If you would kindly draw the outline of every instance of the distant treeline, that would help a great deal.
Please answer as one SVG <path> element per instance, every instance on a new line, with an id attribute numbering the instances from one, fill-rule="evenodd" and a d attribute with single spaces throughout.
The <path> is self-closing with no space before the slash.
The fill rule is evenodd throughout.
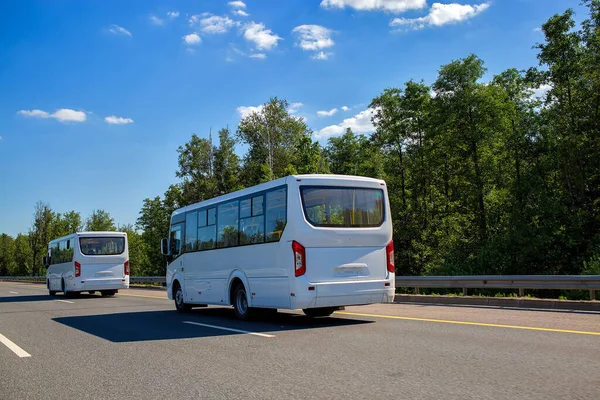
<path id="1" fill-rule="evenodd" d="M 442 66 L 432 86 L 412 80 L 399 87 L 387 88 L 371 102 L 376 131 L 368 137 L 348 130 L 342 136 L 330 138 L 324 147 L 312 139 L 312 132 L 303 119 L 293 116 L 285 99 L 272 98 L 262 109 L 242 119 L 234 133 L 226 128 L 218 132 L 218 145 L 213 145 L 213 139 L 192 135 L 191 140 L 178 148 L 180 182 L 169 187 L 162 197 L 146 198 L 135 226 L 118 227 L 129 233 L 132 275 L 164 275 L 165 263 L 159 251 L 160 238 L 168 236 L 170 212 L 179 207 L 290 174 L 299 173 L 334 173 L 377 177 L 387 180 L 393 216 L 397 273 L 411 275 L 504 274 L 600 274 L 600 0 L 584 0 L 590 14 L 581 26 L 576 26 L 572 9 L 552 17 L 541 27 L 546 40 L 537 47 L 539 66 L 523 71 L 509 68 L 486 83 L 481 80 L 486 71 L 483 61 L 473 54 Z M 39 262 L 49 240 L 84 227 L 88 230 L 117 229 L 109 214 L 99 209 L 84 224 L 78 212 L 56 213 L 46 204 L 38 203 L 30 232 L 13 238 L 7 235 L 0 236 L 0 275 L 23 275 L 44 273 Z M 249 149 L 242 159 L 233 150 L 238 142 Z"/>

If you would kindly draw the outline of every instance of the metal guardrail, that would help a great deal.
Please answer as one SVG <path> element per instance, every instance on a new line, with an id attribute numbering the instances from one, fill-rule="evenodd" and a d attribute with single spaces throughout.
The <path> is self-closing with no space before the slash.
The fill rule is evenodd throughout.
<path id="1" fill-rule="evenodd" d="M 463 290 L 463 295 L 467 295 L 468 289 L 482 289 L 486 288 L 497 289 L 518 289 L 520 298 L 524 296 L 524 289 L 547 289 L 570 290 L 589 290 L 591 300 L 595 299 L 595 291 L 600 289 L 600 275 L 481 275 L 473 276 L 396 276 L 396 288 L 404 287 L 415 288 L 417 295 L 422 288 L 459 288 Z M 166 278 L 162 276 L 132 276 L 129 283 L 151 283 L 166 284 Z M 44 282 L 46 277 L 0 277 L 0 281 L 29 281 Z"/>
<path id="2" fill-rule="evenodd" d="M 461 288 L 463 291 L 463 295 L 467 295 L 468 289 L 482 289 L 486 288 L 499 289 L 519 289 L 519 297 L 524 297 L 524 289 L 547 289 L 570 290 L 589 290 L 591 300 L 595 300 L 595 291 L 600 289 L 600 275 L 493 275 L 489 276 L 485 275 L 477 275 L 473 276 L 396 276 L 396 287 L 404 287 L 415 288 L 418 295 L 420 288 Z"/>

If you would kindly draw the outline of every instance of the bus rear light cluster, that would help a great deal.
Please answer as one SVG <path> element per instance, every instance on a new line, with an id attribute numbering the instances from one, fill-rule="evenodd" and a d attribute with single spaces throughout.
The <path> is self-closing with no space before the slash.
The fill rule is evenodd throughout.
<path id="1" fill-rule="evenodd" d="M 130 275 L 130 267 L 129 260 L 127 260 L 126 262 L 125 260 L 124 267 L 124 273 L 126 276 Z"/>
<path id="2" fill-rule="evenodd" d="M 396 272 L 395 271 L 394 250 L 394 245 L 393 241 L 390 241 L 386 247 L 386 252 L 387 270 L 392 273 Z"/>
<path id="3" fill-rule="evenodd" d="M 304 247 L 299 243 L 293 240 L 292 247 L 294 255 L 295 276 L 298 277 L 304 275 L 306 272 L 306 251 Z"/>
<path id="4" fill-rule="evenodd" d="M 75 269 L 75 277 L 80 277 L 81 273 L 81 264 L 79 262 L 75 261 L 74 263 Z"/>

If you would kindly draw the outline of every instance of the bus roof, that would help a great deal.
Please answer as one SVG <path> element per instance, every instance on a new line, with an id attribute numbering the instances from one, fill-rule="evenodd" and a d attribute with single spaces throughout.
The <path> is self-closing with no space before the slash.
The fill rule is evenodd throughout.
<path id="1" fill-rule="evenodd" d="M 349 181 L 373 182 L 386 184 L 383 180 L 360 176 L 328 174 L 299 174 L 284 177 L 271 181 L 236 191 L 200 202 L 199 202 L 174 210 L 171 217 L 196 209 L 201 208 L 239 197 L 241 197 L 273 188 L 284 185 L 290 180 L 326 180 Z"/>
<path id="2" fill-rule="evenodd" d="M 77 236 L 99 237 L 112 236 L 126 236 L 126 232 L 106 231 L 91 231 L 89 232 L 78 232 L 74 233 L 61 237 L 52 240 L 48 243 L 53 243 L 59 241 L 76 237 Z"/>

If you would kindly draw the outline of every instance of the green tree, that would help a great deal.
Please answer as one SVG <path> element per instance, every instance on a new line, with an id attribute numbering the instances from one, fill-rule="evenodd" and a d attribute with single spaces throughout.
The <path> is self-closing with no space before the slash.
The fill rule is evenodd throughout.
<path id="1" fill-rule="evenodd" d="M 129 224 L 130 225 L 125 225 L 120 228 L 121 231 L 127 233 L 128 244 L 129 248 L 130 274 L 132 276 L 145 276 L 153 273 L 152 266 L 148 257 L 149 252 L 147 246 L 147 244 L 143 239 L 142 235 L 135 230 L 133 226 Z"/>
<path id="2" fill-rule="evenodd" d="M 214 164 L 214 151 L 212 143 L 212 139 L 200 138 L 196 134 L 192 134 L 190 141 L 179 147 L 177 151 L 179 155 L 178 160 L 179 168 L 175 175 L 182 180 L 180 185 L 182 189 L 183 200 L 185 204 L 190 204 L 212 198 L 216 196 L 218 192 Z"/>
<path id="3" fill-rule="evenodd" d="M 13 273 L 14 275 L 23 276 L 31 275 L 36 269 L 40 271 L 42 266 L 41 256 L 39 260 L 32 258 L 32 251 L 30 247 L 29 238 L 27 235 L 19 234 L 16 238 L 14 243 L 15 247 L 15 251 L 14 255 L 15 259 L 15 269 Z M 45 275 L 44 273 L 38 274 L 39 275 Z"/>
<path id="4" fill-rule="evenodd" d="M 33 223 L 28 234 L 32 260 L 29 264 L 34 268 L 32 272 L 36 275 L 41 275 L 42 269 L 41 271 L 42 265 L 41 261 L 43 256 L 47 254 L 47 246 L 50 240 L 54 239 L 52 229 L 54 214 L 49 204 L 44 203 L 40 201 L 35 206 Z"/>
<path id="5" fill-rule="evenodd" d="M 10 236 L 4 233 L 0 235 L 0 276 L 15 275 L 16 268 L 15 257 L 15 240 Z"/>
<path id="6" fill-rule="evenodd" d="M 240 158 L 235 152 L 235 139 L 228 128 L 219 130 L 219 146 L 213 149 L 214 161 L 213 160 L 214 169 L 214 175 L 216 182 L 216 194 L 220 195 L 229 193 L 241 189 L 243 186 L 240 180 L 241 162 Z"/>
<path id="7" fill-rule="evenodd" d="M 99 210 L 94 210 L 86 222 L 86 231 L 116 231 L 115 223 L 113 218 L 111 217 L 109 213 L 101 209 L 97 209 Z"/>
<path id="8" fill-rule="evenodd" d="M 248 145 L 249 148 L 244 160 L 243 179 L 247 186 L 251 186 L 266 181 L 279 178 L 299 169 L 300 165 L 300 158 L 297 150 L 304 137 L 310 137 L 312 133 L 302 118 L 292 116 L 289 112 L 289 103 L 285 100 L 281 100 L 275 97 L 263 105 L 260 111 L 253 112 L 241 120 L 237 130 L 237 136 L 242 143 Z"/>
<path id="9" fill-rule="evenodd" d="M 68 235 L 83 230 L 83 225 L 81 215 L 77 212 L 73 210 L 68 212 L 64 214 L 59 213 L 55 213 L 53 218 L 52 229 L 52 237 L 56 238 Z"/>

